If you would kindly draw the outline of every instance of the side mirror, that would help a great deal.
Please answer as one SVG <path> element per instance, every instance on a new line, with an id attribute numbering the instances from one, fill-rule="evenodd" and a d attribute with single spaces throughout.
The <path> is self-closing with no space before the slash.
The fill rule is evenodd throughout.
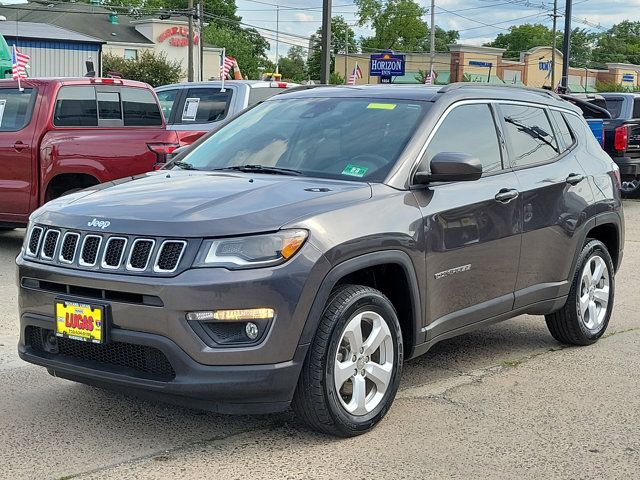
<path id="1" fill-rule="evenodd" d="M 434 157 L 430 163 L 430 172 L 422 171 L 418 171 L 415 175 L 414 181 L 418 184 L 425 184 L 431 182 L 473 181 L 480 179 L 482 175 L 482 164 L 479 158 L 465 153 L 449 152 L 441 152 Z"/>

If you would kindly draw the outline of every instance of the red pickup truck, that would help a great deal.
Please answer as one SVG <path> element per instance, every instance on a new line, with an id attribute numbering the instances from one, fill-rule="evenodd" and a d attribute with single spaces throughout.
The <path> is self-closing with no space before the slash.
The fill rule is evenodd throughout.
<path id="1" fill-rule="evenodd" d="M 23 92 L 19 90 L 16 80 L 0 80 L 0 230 L 25 225 L 31 212 L 47 201 L 73 191 L 111 180 L 151 171 L 155 165 L 165 163 L 165 156 L 179 146 L 176 132 L 167 130 L 157 97 L 149 85 L 134 81 L 106 78 L 79 78 L 75 79 L 30 79 L 22 81 Z"/>

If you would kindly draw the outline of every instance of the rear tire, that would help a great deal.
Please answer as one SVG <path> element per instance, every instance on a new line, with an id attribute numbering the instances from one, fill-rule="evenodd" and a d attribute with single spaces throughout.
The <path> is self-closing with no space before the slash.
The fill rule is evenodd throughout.
<path id="1" fill-rule="evenodd" d="M 622 182 L 621 189 L 621 193 L 623 198 L 631 199 L 640 198 L 640 177 L 623 177 Z"/>
<path id="2" fill-rule="evenodd" d="M 549 331 L 555 339 L 564 344 L 583 346 L 595 343 L 606 331 L 612 312 L 615 293 L 615 273 L 612 260 L 606 246 L 598 240 L 588 240 L 579 257 L 570 292 L 566 304 L 561 310 L 546 316 L 546 321 Z"/>
<path id="3" fill-rule="evenodd" d="M 292 404 L 293 409 L 299 418 L 312 429 L 335 436 L 350 437 L 362 434 L 372 429 L 387 413 L 396 395 L 401 375 L 403 356 L 402 336 L 396 312 L 390 301 L 380 292 L 370 287 L 355 285 L 344 285 L 335 289 L 328 301 L 302 370 Z"/>

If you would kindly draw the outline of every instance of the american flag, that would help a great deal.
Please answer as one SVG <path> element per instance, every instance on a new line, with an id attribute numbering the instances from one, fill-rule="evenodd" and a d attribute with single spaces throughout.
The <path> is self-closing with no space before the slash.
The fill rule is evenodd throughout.
<path id="1" fill-rule="evenodd" d="M 429 74 L 425 77 L 424 82 L 425 85 L 432 85 L 435 83 L 436 75 L 434 71 L 432 69 Z"/>
<path id="2" fill-rule="evenodd" d="M 14 44 L 12 51 L 12 77 L 14 80 L 23 79 L 27 78 L 26 68 L 30 59 L 28 55 L 21 53 L 17 50 L 16 46 Z"/>
<path id="3" fill-rule="evenodd" d="M 360 79 L 363 78 L 363 73 L 361 69 L 357 63 L 356 64 L 351 74 L 348 79 L 347 85 L 356 85 L 356 79 Z"/>
<path id="4" fill-rule="evenodd" d="M 231 57 L 225 56 L 224 59 L 222 67 L 222 74 L 223 78 L 226 78 L 233 67 L 235 62 L 235 59 Z"/>

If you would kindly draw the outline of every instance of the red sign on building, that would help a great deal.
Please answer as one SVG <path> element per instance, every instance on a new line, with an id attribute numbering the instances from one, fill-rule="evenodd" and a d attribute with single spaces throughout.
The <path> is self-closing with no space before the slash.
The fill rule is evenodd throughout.
<path id="1" fill-rule="evenodd" d="M 188 45 L 189 31 L 187 27 L 181 26 L 174 26 L 167 29 L 159 35 L 158 40 L 161 43 L 168 39 L 170 45 L 179 47 Z M 199 42 L 199 36 L 195 34 L 193 36 L 193 41 L 196 46 Z"/>

